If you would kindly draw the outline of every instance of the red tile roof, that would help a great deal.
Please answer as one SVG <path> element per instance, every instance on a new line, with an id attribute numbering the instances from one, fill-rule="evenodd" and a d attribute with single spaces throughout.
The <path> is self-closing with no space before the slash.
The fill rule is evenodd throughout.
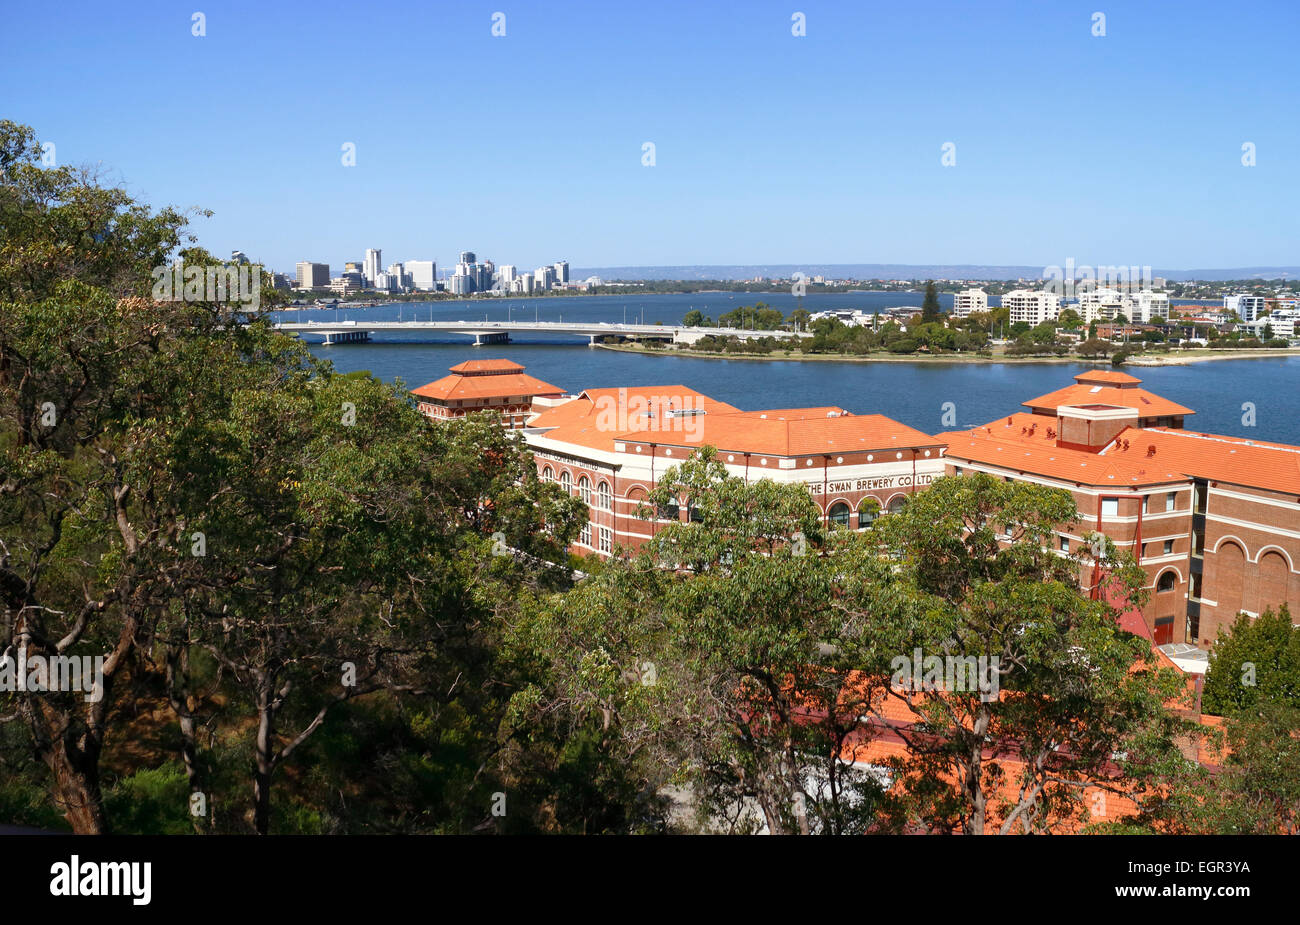
<path id="1" fill-rule="evenodd" d="M 721 450 L 755 453 L 779 457 L 809 456 L 832 453 L 895 451 L 916 448 L 933 450 L 936 457 L 943 441 L 881 415 L 855 415 L 836 408 L 786 409 L 707 416 L 692 429 L 663 438 L 657 442 L 679 446 L 711 445 Z"/>
<path id="2" fill-rule="evenodd" d="M 1057 446 L 1056 438 L 1046 436 L 1053 424 L 1038 416 L 1021 412 L 972 430 L 939 434 L 938 438 L 948 444 L 946 456 L 951 459 L 992 465 L 1019 473 L 1028 473 L 1089 486 L 1133 486 L 1187 481 L 1187 477 L 1180 469 L 1161 460 L 1148 460 L 1136 455 L 1120 458 Z"/>
<path id="3" fill-rule="evenodd" d="M 1172 469 L 1190 476 L 1227 482 L 1238 485 L 1300 495 L 1300 447 L 1243 438 L 1158 427 L 1154 428 L 1128 428 L 1119 435 L 1117 442 L 1128 440 L 1128 450 L 1113 444 L 1101 452 L 1105 458 L 1117 460 L 1137 460 L 1148 466 Z"/>
<path id="4" fill-rule="evenodd" d="M 1034 410 L 1054 412 L 1062 406 L 1077 406 L 1093 404 L 1104 404 L 1137 409 L 1141 418 L 1193 415 L 1194 411 L 1143 389 L 1128 385 L 1087 384 L 1082 382 L 1055 391 L 1023 403 L 1024 407 Z"/>
<path id="5" fill-rule="evenodd" d="M 412 394 L 418 397 L 440 401 L 462 400 L 505 399 L 513 397 L 556 397 L 564 395 L 563 389 L 523 373 L 523 366 L 504 359 L 467 361 L 451 368 L 450 375 L 412 390 Z"/>
<path id="6" fill-rule="evenodd" d="M 473 360 L 460 363 L 450 368 L 453 373 L 498 373 L 519 372 L 526 367 L 505 359 L 490 359 L 488 360 Z"/>

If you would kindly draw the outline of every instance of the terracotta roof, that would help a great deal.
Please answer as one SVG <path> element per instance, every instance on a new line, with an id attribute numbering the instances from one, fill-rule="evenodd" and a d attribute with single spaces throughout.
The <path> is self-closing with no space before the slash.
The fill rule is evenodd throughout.
<path id="1" fill-rule="evenodd" d="M 1048 438 L 1047 431 L 1052 425 L 1041 417 L 1021 412 L 972 430 L 939 434 L 937 438 L 947 443 L 946 457 L 954 459 L 993 465 L 1016 472 L 1024 472 L 1064 481 L 1093 486 L 1132 486 L 1187 481 L 1185 472 L 1161 459 L 1149 460 L 1137 455 L 1121 458 L 1079 450 L 1058 447 L 1055 438 Z"/>
<path id="2" fill-rule="evenodd" d="M 736 407 L 715 400 L 683 385 L 643 387 L 594 389 L 586 390 L 572 400 L 543 411 L 529 423 L 529 427 L 546 430 L 545 438 L 586 448 L 613 451 L 615 439 L 639 438 L 662 444 L 662 437 L 676 437 L 698 426 L 700 420 L 708 415 L 736 413 Z M 700 418 L 676 417 L 666 412 L 684 410 L 703 410 L 706 414 Z"/>
<path id="3" fill-rule="evenodd" d="M 856 415 L 834 408 L 820 409 L 788 409 L 705 416 L 692 428 L 666 435 L 656 442 L 684 447 L 711 445 L 721 450 L 784 457 L 867 451 L 893 451 L 914 448 L 942 448 L 943 441 L 881 415 Z"/>
<path id="4" fill-rule="evenodd" d="M 1109 370 L 1090 370 L 1073 377 L 1077 383 L 1113 385 L 1138 385 L 1142 380 L 1122 372 Z"/>
<path id="5" fill-rule="evenodd" d="M 498 372 L 505 373 L 522 371 L 525 367 L 517 363 L 504 359 L 492 359 L 488 360 L 473 360 L 460 363 L 450 368 L 452 373 L 485 373 Z"/>
<path id="6" fill-rule="evenodd" d="M 1137 409 L 1142 418 L 1162 416 L 1193 415 L 1193 410 L 1134 386 L 1107 385 L 1078 383 L 1022 403 L 1027 408 L 1055 411 L 1062 406 L 1076 406 L 1094 404 L 1106 404 Z"/>
<path id="7" fill-rule="evenodd" d="M 1243 438 L 1158 427 L 1154 428 L 1127 428 L 1116 440 L 1129 440 L 1129 449 L 1125 451 L 1113 444 L 1101 452 L 1104 457 L 1117 460 L 1136 459 L 1149 466 L 1157 462 L 1161 469 L 1171 468 L 1190 476 L 1228 482 L 1234 484 L 1300 495 L 1300 447 Z M 1155 447 L 1155 455 L 1148 456 L 1151 447 Z"/>
<path id="8" fill-rule="evenodd" d="M 458 400 L 504 398 L 515 396 L 533 397 L 538 396 L 560 396 L 565 393 L 563 389 L 522 373 L 504 373 L 495 375 L 450 375 L 412 390 L 412 394 L 418 397 L 441 400 Z"/>

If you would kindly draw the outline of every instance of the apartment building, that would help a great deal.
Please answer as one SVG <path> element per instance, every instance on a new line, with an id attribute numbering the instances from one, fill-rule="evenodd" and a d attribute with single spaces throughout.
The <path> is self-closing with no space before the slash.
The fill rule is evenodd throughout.
<path id="1" fill-rule="evenodd" d="M 983 312 L 988 310 L 988 296 L 982 289 L 972 288 L 956 293 L 954 297 L 954 305 L 951 315 L 955 318 L 966 318 L 973 312 Z"/>
<path id="2" fill-rule="evenodd" d="M 1033 290 L 1018 289 L 1009 292 L 1002 296 L 1002 306 L 1009 309 L 1009 323 L 1023 322 L 1035 326 L 1045 321 L 1057 319 L 1060 311 L 1060 296 L 1045 290 Z"/>

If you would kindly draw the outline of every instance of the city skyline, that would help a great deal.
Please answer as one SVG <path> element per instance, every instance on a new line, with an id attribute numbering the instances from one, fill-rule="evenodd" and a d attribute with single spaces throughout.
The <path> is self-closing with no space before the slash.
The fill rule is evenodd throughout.
<path id="1" fill-rule="evenodd" d="M 240 248 L 271 266 L 362 258 L 350 242 L 384 239 L 388 254 L 454 254 L 465 240 L 528 267 L 563 252 L 580 267 L 753 263 L 955 262 L 981 264 L 1089 262 L 1195 268 L 1292 264 L 1299 193 L 1287 180 L 1300 161 L 1295 125 L 1281 118 L 1298 88 L 1286 46 L 1300 13 L 1277 1 L 1225 13 L 1206 3 L 1112 4 L 1098 33 L 1092 9 L 932 3 L 892 11 L 828 4 L 804 8 L 803 36 L 790 8 L 765 3 L 742 13 L 682 6 L 618 9 L 580 2 L 553 11 L 505 10 L 500 35 L 487 8 L 432 11 L 401 3 L 384 11 L 411 26 L 359 50 L 344 7 L 210 5 L 198 36 L 188 14 L 150 5 L 114 13 L 33 10 L 31 27 L 0 38 L 4 72 L 41 74 L 9 108 L 56 148 L 57 163 L 97 163 L 152 204 L 213 209 L 194 227 L 213 254 Z M 47 63 L 65 54 L 114 71 L 113 83 L 89 84 Z M 511 116 L 547 112 L 516 131 Z M 239 126 L 259 126 L 256 143 Z M 184 76 L 160 83 L 159 70 Z"/>

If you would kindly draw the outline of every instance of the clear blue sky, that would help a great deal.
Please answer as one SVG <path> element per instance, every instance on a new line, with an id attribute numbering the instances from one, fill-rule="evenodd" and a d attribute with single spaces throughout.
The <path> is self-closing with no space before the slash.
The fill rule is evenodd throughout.
<path id="1" fill-rule="evenodd" d="M 221 257 L 236 247 L 278 269 L 308 258 L 338 265 L 380 246 L 386 261 L 432 257 L 447 266 L 462 248 L 524 269 L 565 257 L 575 266 L 737 263 L 838 263 L 1121 264 L 1183 269 L 1300 263 L 1300 140 L 1297 0 L 1137 2 L 927 2 L 525 2 L 449 3 L 219 2 L 13 5 L 0 38 L 0 115 L 34 126 L 64 163 L 99 162 L 150 204 L 210 207 L 216 214 L 195 224 L 203 244 Z M 791 36 L 791 14 L 806 13 L 807 37 Z M 207 36 L 191 36 L 191 13 L 205 12 Z M 506 37 L 491 36 L 493 12 L 506 13 Z M 357 167 L 339 163 L 344 142 L 356 144 Z M 1256 145 L 1257 167 L 1241 166 L 1243 142 Z M 1095 10 L 1106 12 L 1106 37 L 1091 35 Z M 956 167 L 939 163 L 943 143 L 956 144 Z M 656 167 L 641 166 L 645 141 L 656 144 Z"/>

